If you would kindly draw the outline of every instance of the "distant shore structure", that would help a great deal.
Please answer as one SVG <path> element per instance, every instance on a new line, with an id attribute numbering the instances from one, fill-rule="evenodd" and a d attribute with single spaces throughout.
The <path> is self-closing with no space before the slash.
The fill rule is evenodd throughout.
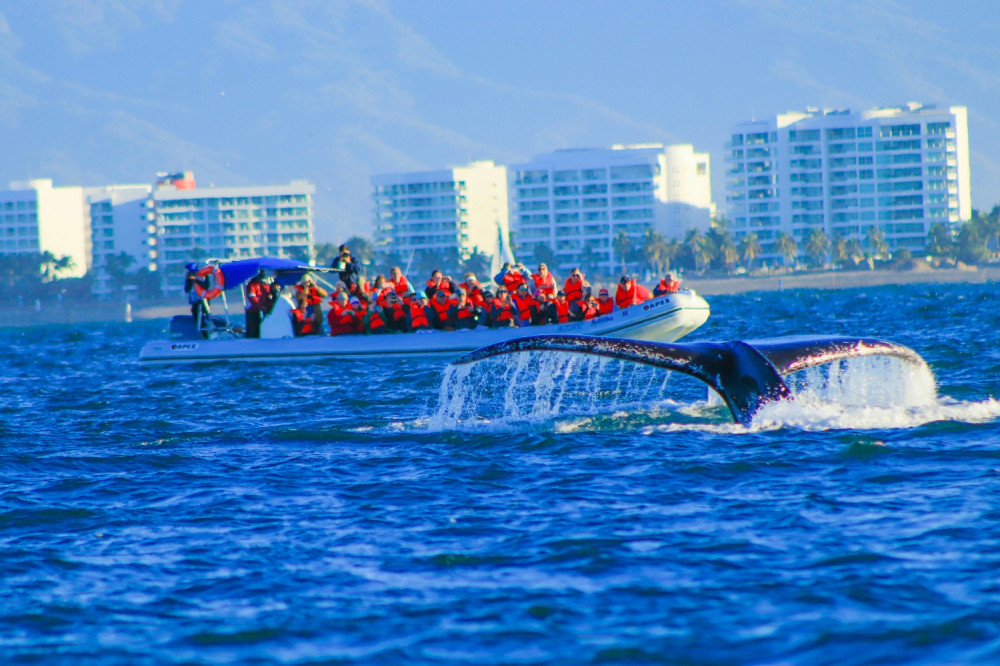
<path id="1" fill-rule="evenodd" d="M 648 230 L 656 231 L 667 239 L 682 239 L 691 230 L 708 231 L 714 211 L 711 194 L 709 154 L 696 152 L 690 144 L 664 146 L 664 144 L 616 145 L 609 148 L 560 150 L 536 156 L 530 161 L 509 166 L 511 222 L 520 254 L 536 258 L 552 257 L 561 272 L 582 265 L 610 275 L 622 264 L 614 249 L 615 238 L 622 232 L 636 245 Z"/>
<path id="2" fill-rule="evenodd" d="M 502 245 L 509 242 L 507 184 L 507 169 L 488 160 L 440 170 L 376 175 L 371 177 L 375 250 L 378 263 L 406 263 L 423 255 L 435 255 L 446 261 L 451 258 L 466 262 L 476 251 L 496 259 L 504 253 Z"/>
<path id="3" fill-rule="evenodd" d="M 109 298 L 119 293 L 116 277 L 124 272 L 148 274 L 147 287 L 167 293 L 178 289 L 186 262 L 213 259 L 236 259 L 265 255 L 282 256 L 307 261 L 314 259 L 313 185 L 303 179 L 286 185 L 198 188 L 192 171 L 158 174 L 155 183 L 109 185 L 101 187 L 54 187 L 50 178 L 11 182 L 7 191 L 0 191 L 0 255 L 50 253 L 57 258 L 69 258 L 71 267 L 61 271 L 60 277 L 81 277 L 90 271 L 93 277 L 92 293 L 99 297 Z"/>
<path id="4" fill-rule="evenodd" d="M 864 240 L 871 226 L 883 232 L 890 251 L 906 248 L 915 251 L 924 249 L 931 225 L 940 222 L 953 229 L 971 218 L 970 171 L 966 107 L 958 106 L 943 108 L 912 102 L 904 106 L 879 108 L 861 112 L 811 108 L 805 111 L 780 114 L 768 119 L 742 122 L 734 126 L 726 146 L 726 204 L 732 236 L 736 243 L 754 232 L 765 251 L 761 258 L 777 257 L 772 245 L 780 232 L 789 233 L 800 247 L 812 229 L 820 229 L 829 237 Z"/>

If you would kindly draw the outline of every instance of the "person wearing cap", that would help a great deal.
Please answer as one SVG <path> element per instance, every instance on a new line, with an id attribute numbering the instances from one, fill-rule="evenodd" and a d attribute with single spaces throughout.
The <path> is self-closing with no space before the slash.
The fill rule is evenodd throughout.
<path id="1" fill-rule="evenodd" d="M 540 263 L 538 267 L 538 272 L 531 275 L 536 294 L 539 292 L 550 298 L 555 296 L 557 289 L 557 282 L 555 276 L 550 273 L 545 263 Z"/>
<path id="2" fill-rule="evenodd" d="M 346 243 L 339 246 L 339 256 L 331 263 L 331 268 L 338 271 L 339 279 L 344 282 L 348 289 L 351 293 L 355 292 L 360 279 L 361 271 L 361 266 L 360 261 L 352 255 Z"/>
<path id="3" fill-rule="evenodd" d="M 620 310 L 635 305 L 636 305 L 652 298 L 651 293 L 643 286 L 638 284 L 636 278 L 625 275 L 621 279 L 618 285 L 615 298 L 615 302 Z"/>
<path id="4" fill-rule="evenodd" d="M 210 327 L 210 310 L 208 302 L 197 293 L 196 285 L 201 288 L 202 293 L 208 291 L 209 287 L 208 276 L 198 276 L 199 266 L 196 262 L 188 262 L 185 267 L 186 271 L 184 289 L 191 307 L 191 312 L 196 328 L 204 338 L 209 336 L 206 329 Z"/>
<path id="5" fill-rule="evenodd" d="M 427 330 L 431 329 L 431 322 L 434 314 L 428 304 L 428 299 L 426 294 L 417 292 L 411 300 L 409 307 L 407 322 L 408 330 L 412 331 Z"/>
<path id="6" fill-rule="evenodd" d="M 591 293 L 590 283 L 586 281 L 584 273 L 578 268 L 574 268 L 564 284 L 564 289 L 567 300 L 571 303 L 575 303 L 583 299 Z"/>
<path id="7" fill-rule="evenodd" d="M 508 291 L 502 287 L 497 290 L 497 296 L 492 301 L 490 305 L 489 319 L 491 328 L 516 327 L 517 309 L 510 300 Z"/>
<path id="8" fill-rule="evenodd" d="M 515 293 L 511 295 L 511 300 L 515 305 L 517 312 L 517 324 L 522 327 L 530 325 L 537 316 L 539 305 L 537 301 L 529 293 L 527 284 L 521 283 L 518 287 Z"/>
<path id="9" fill-rule="evenodd" d="M 653 289 L 653 296 L 656 297 L 676 293 L 678 292 L 680 284 L 678 279 L 671 273 L 667 273 L 665 277 L 661 279 L 658 285 Z"/>
<path id="10" fill-rule="evenodd" d="M 597 301 L 600 315 L 610 314 L 613 311 L 615 303 L 610 297 L 609 291 L 605 288 L 600 288 Z"/>

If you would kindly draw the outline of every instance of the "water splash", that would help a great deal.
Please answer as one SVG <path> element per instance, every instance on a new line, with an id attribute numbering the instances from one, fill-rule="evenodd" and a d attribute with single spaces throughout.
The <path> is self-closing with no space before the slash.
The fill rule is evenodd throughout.
<path id="1" fill-rule="evenodd" d="M 938 398 L 935 380 L 928 366 L 916 366 L 894 357 L 868 357 L 845 359 L 785 376 L 795 400 L 765 404 L 750 427 L 733 424 L 721 398 L 702 384 L 680 375 L 675 382 L 668 371 L 629 362 L 570 353 L 547 352 L 517 354 L 487 359 L 476 363 L 447 367 L 440 387 L 436 414 L 418 425 L 433 431 L 486 429 L 495 430 L 543 429 L 558 433 L 628 429 L 645 433 L 690 431 L 732 434 L 773 430 L 788 427 L 809 430 L 897 428 L 910 428 L 938 420 L 973 422 L 988 421 L 1000 417 L 1000 402 L 991 399 L 973 404 Z"/>

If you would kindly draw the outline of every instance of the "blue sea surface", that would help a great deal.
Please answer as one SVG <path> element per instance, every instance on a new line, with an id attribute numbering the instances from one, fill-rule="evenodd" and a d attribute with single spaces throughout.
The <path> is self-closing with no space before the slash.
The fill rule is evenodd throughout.
<path id="1" fill-rule="evenodd" d="M 996 284 L 890 286 L 836 291 L 803 290 L 711 297 L 712 317 L 688 339 L 729 340 L 804 334 L 839 334 L 887 338 L 913 348 L 927 360 L 937 380 L 937 393 L 898 368 L 861 364 L 837 376 L 805 376 L 798 401 L 763 410 L 751 427 L 734 425 L 724 407 L 693 380 L 620 363 L 548 359 L 488 361 L 481 379 L 420 359 L 140 367 L 140 345 L 161 334 L 165 321 L 1 330 L 0 448 L 0 664 L 1000 664 L 1000 340 L 1000 301 Z"/>

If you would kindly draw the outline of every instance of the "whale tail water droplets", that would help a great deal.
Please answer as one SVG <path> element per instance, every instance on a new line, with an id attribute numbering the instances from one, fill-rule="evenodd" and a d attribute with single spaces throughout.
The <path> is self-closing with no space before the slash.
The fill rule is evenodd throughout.
<path id="1" fill-rule="evenodd" d="M 904 393 L 915 390 L 923 400 L 935 400 L 934 380 L 924 360 L 913 350 L 895 343 L 869 338 L 827 337 L 797 337 L 754 341 L 667 343 L 567 335 L 522 338 L 486 347 L 459 358 L 452 369 L 515 354 L 514 368 L 483 375 L 485 389 L 498 375 L 505 384 L 492 390 L 492 396 L 501 388 L 504 396 L 503 413 L 514 418 L 552 416 L 563 402 L 561 393 L 568 385 L 555 380 L 561 374 L 564 380 L 572 374 L 573 357 L 611 359 L 679 372 L 704 382 L 722 398 L 736 423 L 749 426 L 762 407 L 772 403 L 787 403 L 796 399 L 784 376 L 802 372 L 811 393 L 793 381 L 803 397 L 815 398 L 824 391 L 870 404 L 872 397 L 859 389 L 880 393 L 883 399 L 896 405 L 910 400 Z M 591 397 L 609 391 L 614 400 L 634 400 L 634 381 L 619 364 L 617 380 L 607 389 L 604 383 L 588 384 Z M 903 368 L 905 377 L 878 380 L 878 368 L 888 368 L 888 364 Z M 513 398 L 533 391 L 534 401 L 528 413 Z M 468 399 L 443 394 L 440 404 L 464 407 Z M 532 367 L 532 358 L 540 370 L 533 382 L 523 381 L 523 373 Z M 520 352 L 569 352 L 567 361 L 564 354 L 521 354 Z M 465 414 L 452 412 L 449 416 L 459 422 Z M 818 366 L 836 367 L 823 375 Z M 593 378 L 593 367 L 587 365 L 585 375 Z M 861 368 L 860 373 L 846 372 L 851 368 Z M 602 372 L 606 366 L 598 362 L 597 366 Z"/>

